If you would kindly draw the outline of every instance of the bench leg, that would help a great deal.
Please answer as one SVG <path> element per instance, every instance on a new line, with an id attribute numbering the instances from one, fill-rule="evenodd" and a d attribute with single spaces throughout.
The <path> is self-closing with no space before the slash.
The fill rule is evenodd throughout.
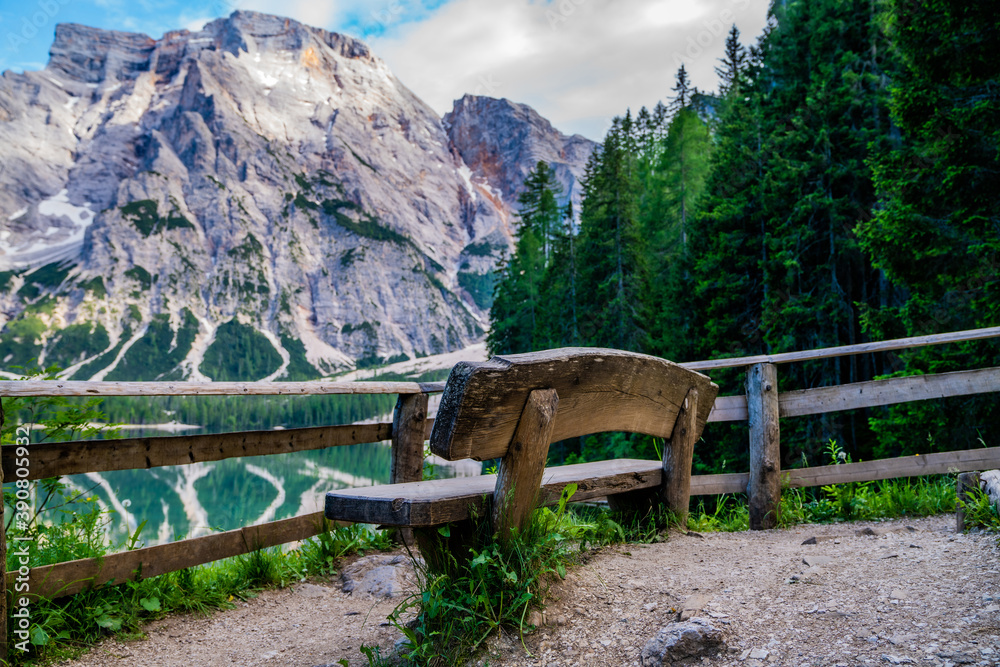
<path id="1" fill-rule="evenodd" d="M 694 447 L 697 433 L 698 393 L 697 388 L 690 388 L 678 414 L 671 437 L 664 447 L 662 499 L 666 506 L 676 514 L 681 526 L 686 526 L 690 497 L 691 471 Z"/>
<path id="2" fill-rule="evenodd" d="M 469 561 L 471 548 L 481 548 L 477 538 L 477 524 L 472 518 L 448 524 L 449 536 L 441 535 L 440 526 L 412 528 L 412 533 L 428 571 L 435 574 L 454 575 L 456 568 Z"/>
<path id="3" fill-rule="evenodd" d="M 492 516 L 494 529 L 501 539 L 508 537 L 512 528 L 523 529 L 535 508 L 540 488 L 558 405 L 558 396 L 555 389 L 536 389 L 530 393 L 519 420 L 514 436 L 506 453 L 499 463 L 497 479 L 493 500 Z"/>
<path id="4" fill-rule="evenodd" d="M 423 463 L 425 424 L 428 406 L 428 394 L 400 395 L 395 406 L 392 432 L 390 480 L 390 484 L 421 481 L 423 476 Z M 413 533 L 411 528 L 399 528 L 396 534 L 398 540 L 409 546 L 413 544 Z"/>

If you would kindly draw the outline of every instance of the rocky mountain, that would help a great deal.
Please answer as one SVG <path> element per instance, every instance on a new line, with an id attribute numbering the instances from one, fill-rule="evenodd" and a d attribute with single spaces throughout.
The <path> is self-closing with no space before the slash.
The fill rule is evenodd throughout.
<path id="1" fill-rule="evenodd" d="M 497 257 L 511 247 L 517 195 L 524 177 L 539 158 L 553 163 L 567 198 L 580 196 L 578 180 L 594 143 L 561 134 L 530 108 L 503 100 L 465 96 L 443 120 L 400 82 L 363 42 L 280 17 L 241 11 L 208 24 L 199 32 L 173 31 L 160 38 L 60 24 L 44 71 L 2 74 L 0 89 L 0 371 L 9 373 L 37 358 L 42 365 L 59 364 L 73 379 L 301 379 L 386 360 L 398 360 L 459 349 L 483 337 Z"/>

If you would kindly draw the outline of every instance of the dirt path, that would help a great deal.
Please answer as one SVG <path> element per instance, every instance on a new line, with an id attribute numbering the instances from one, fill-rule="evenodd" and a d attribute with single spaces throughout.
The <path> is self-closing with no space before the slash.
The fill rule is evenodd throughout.
<path id="1" fill-rule="evenodd" d="M 798 527 L 788 530 L 694 536 L 677 533 L 666 543 L 628 546 L 602 551 L 555 586 L 545 616 L 546 625 L 525 640 L 532 656 L 526 655 L 516 636 L 495 639 L 482 665 L 639 665 L 642 646 L 686 606 L 696 607 L 723 631 L 729 649 L 703 663 L 717 666 L 922 665 L 1000 665 L 1000 553 L 995 535 L 955 535 L 953 515 L 924 519 Z M 384 623 L 395 602 L 347 595 L 334 584 L 301 584 L 293 589 L 270 591 L 234 610 L 203 618 L 180 616 L 161 620 L 148 627 L 149 639 L 125 644 L 109 640 L 70 665 L 81 667 L 117 665 L 245 665 L 332 666 L 345 657 L 352 666 L 367 664 L 358 651 L 360 643 L 377 643 L 388 653 L 399 633 Z M 868 527 L 877 535 L 856 535 Z M 817 544 L 801 544 L 815 536 Z"/>

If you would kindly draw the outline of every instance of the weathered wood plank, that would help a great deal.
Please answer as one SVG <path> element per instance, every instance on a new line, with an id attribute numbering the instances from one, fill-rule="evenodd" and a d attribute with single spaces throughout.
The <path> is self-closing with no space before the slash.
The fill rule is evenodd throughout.
<path id="1" fill-rule="evenodd" d="M 897 478 L 936 474 L 982 470 L 1000 466 L 1000 447 L 927 454 L 837 465 L 788 470 L 783 476 L 791 488 Z"/>
<path id="2" fill-rule="evenodd" d="M 987 368 L 978 370 L 953 372 L 938 374 L 901 377 L 836 386 L 786 392 L 780 395 L 780 416 L 787 417 L 825 413 L 853 409 L 956 396 L 980 394 L 1000 391 L 1000 368 Z"/>
<path id="3" fill-rule="evenodd" d="M 1000 368 L 981 369 L 929 375 L 911 376 L 784 392 L 779 395 L 779 411 L 782 418 L 832 412 L 954 396 L 970 395 L 1000 391 Z M 725 396 L 717 398 L 708 418 L 708 422 L 742 421 L 747 419 L 746 396 Z"/>
<path id="4" fill-rule="evenodd" d="M 979 340 L 1000 337 L 1000 326 L 979 329 L 865 343 L 860 344 L 778 354 L 688 362 L 679 364 L 686 368 L 699 371 L 726 368 L 751 366 L 760 363 L 771 363 L 776 364 L 903 349 L 957 342 Z"/>
<path id="5" fill-rule="evenodd" d="M 328 518 L 357 522 L 401 526 L 431 526 L 468 519 L 472 508 L 485 517 L 486 503 L 495 490 L 496 475 L 484 475 L 475 477 L 339 490 L 327 494 L 325 510 Z M 571 500 L 576 501 L 606 496 L 637 489 L 658 487 L 662 477 L 661 461 L 620 459 L 546 468 L 542 479 L 539 507 L 558 503 L 561 490 L 572 481 L 579 487 Z"/>
<path id="6" fill-rule="evenodd" d="M 751 530 L 769 529 L 777 525 L 780 506 L 780 440 L 778 388 L 776 366 L 772 364 L 756 364 L 748 369 L 746 382 L 749 430 L 749 462 L 750 466 L 748 492 L 749 514 L 749 526 Z"/>
<path id="7" fill-rule="evenodd" d="M 723 396 L 717 397 L 707 420 L 709 422 L 720 422 L 743 421 L 747 420 L 748 416 L 747 405 L 747 400 L 745 395 L 740 395 L 736 396 Z"/>
<path id="8" fill-rule="evenodd" d="M 420 481 L 423 475 L 423 444 L 425 440 L 428 399 L 427 394 L 400 395 L 395 406 L 391 441 L 392 451 L 390 473 L 390 484 Z"/>
<path id="9" fill-rule="evenodd" d="M 692 476 L 691 495 L 718 495 L 725 494 L 746 493 L 749 482 L 749 473 L 728 473 L 724 474 Z"/>
<path id="10" fill-rule="evenodd" d="M 523 529 L 534 510 L 545 466 L 559 402 L 559 398 L 555 389 L 536 389 L 529 394 L 509 448 L 499 463 L 493 499 L 492 516 L 494 531 L 502 538 L 507 538 L 512 528 Z"/>
<path id="11" fill-rule="evenodd" d="M 0 395 L 12 397 L 37 396 L 158 396 L 207 395 L 313 395 L 336 394 L 407 394 L 430 393 L 443 391 L 445 383 L 389 382 L 324 382 L 320 381 L 300 382 L 241 383 L 233 382 L 104 382 L 49 380 L 26 380 L 22 381 L 0 380 Z"/>
<path id="12" fill-rule="evenodd" d="M 268 455 L 384 441 L 391 438 L 392 424 L 381 423 L 265 431 L 254 431 L 209 435 L 177 436 L 65 442 L 61 443 L 38 443 L 29 446 L 30 467 L 28 479 L 42 479 L 80 473 L 132 469 L 141 469 L 206 461 L 215 461 L 235 457 Z M 14 448 L 1 448 L 2 468 L 10 475 L 14 468 Z"/>
<path id="13" fill-rule="evenodd" d="M 395 406 L 392 430 L 390 474 L 390 484 L 421 481 L 423 477 L 424 447 L 428 401 L 428 394 L 400 395 Z M 413 536 L 412 529 L 403 527 L 396 534 L 394 538 L 406 545 L 413 545 Z"/>
<path id="14" fill-rule="evenodd" d="M 662 499 L 667 508 L 674 512 L 683 526 L 686 522 L 690 502 L 692 461 L 695 444 L 701 433 L 704 423 L 698 423 L 699 403 L 699 393 L 697 387 L 692 387 L 684 400 L 671 436 L 665 443 L 662 460 L 663 473 L 662 486 Z"/>
<path id="15" fill-rule="evenodd" d="M 791 488 L 797 488 L 920 476 L 925 475 L 975 471 L 1000 467 L 1000 447 L 928 454 L 837 465 L 785 470 L 781 475 L 784 483 Z M 692 476 L 692 495 L 710 495 L 747 492 L 749 473 L 731 473 L 727 474 Z"/>
<path id="16" fill-rule="evenodd" d="M 706 376 L 688 371 L 671 362 L 656 357 L 600 348 L 565 348 L 527 354 L 496 357 L 485 363 L 461 362 L 454 367 L 448 380 L 431 437 L 431 450 L 447 460 L 466 458 L 485 460 L 504 456 L 529 392 L 539 388 L 554 388 L 561 397 L 552 440 L 561 440 L 586 434 L 609 431 L 637 432 L 667 438 L 671 434 L 679 407 L 690 387 L 698 387 L 702 400 L 698 420 L 705 423 L 718 389 Z"/>
<path id="17" fill-rule="evenodd" d="M 32 595 L 53 598 L 74 594 L 92 587 L 119 584 L 134 578 L 138 570 L 144 578 L 167 573 L 229 557 L 245 554 L 254 550 L 306 539 L 322 532 L 323 514 L 319 512 L 196 538 L 109 555 L 101 559 L 83 559 L 31 569 L 29 588 Z M 17 572 L 6 572 L 7 589 L 11 591 Z"/>

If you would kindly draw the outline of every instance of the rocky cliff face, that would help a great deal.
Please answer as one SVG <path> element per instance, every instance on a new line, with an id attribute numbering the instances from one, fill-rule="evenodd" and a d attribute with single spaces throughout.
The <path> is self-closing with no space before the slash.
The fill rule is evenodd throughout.
<path id="1" fill-rule="evenodd" d="M 174 31 L 160 39 L 71 25 L 58 25 L 48 67 L 41 72 L 4 73 L 0 85 L 0 335 L 0 369 L 10 371 L 34 358 L 63 366 L 75 379 L 203 378 L 221 379 L 302 378 L 372 362 L 454 350 L 482 338 L 492 284 L 491 271 L 500 252 L 510 249 L 516 192 L 538 158 L 551 160 L 570 196 L 593 144 L 580 137 L 565 138 L 528 107 L 484 98 L 464 97 L 445 121 L 397 80 L 363 42 L 274 16 L 238 11 L 196 32 Z"/>
<path id="2" fill-rule="evenodd" d="M 467 95 L 454 103 L 453 109 L 443 119 L 453 146 L 478 180 L 496 185 L 503 202 L 516 202 L 529 171 L 541 160 L 551 165 L 562 189 L 561 204 L 573 200 L 575 212 L 579 212 L 582 192 L 579 181 L 585 164 L 594 148 L 595 143 L 579 135 L 568 136 L 561 133 L 529 106 L 502 99 Z"/>

